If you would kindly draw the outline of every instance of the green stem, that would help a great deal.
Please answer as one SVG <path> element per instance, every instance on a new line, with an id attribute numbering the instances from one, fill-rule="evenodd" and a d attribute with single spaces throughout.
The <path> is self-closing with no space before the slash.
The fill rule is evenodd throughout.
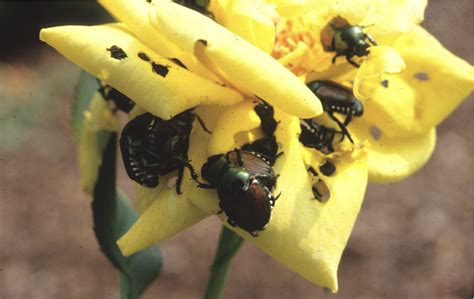
<path id="1" fill-rule="evenodd" d="M 243 239 L 232 231 L 223 226 L 222 231 L 214 260 L 211 270 L 211 274 L 209 280 L 204 299 L 217 299 L 221 298 L 223 293 L 233 258 L 243 243 Z"/>

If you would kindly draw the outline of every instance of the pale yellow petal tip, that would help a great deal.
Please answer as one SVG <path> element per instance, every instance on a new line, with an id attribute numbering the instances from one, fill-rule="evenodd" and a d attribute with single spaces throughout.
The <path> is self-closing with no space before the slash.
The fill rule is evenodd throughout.
<path id="1" fill-rule="evenodd" d="M 123 256 L 127 257 L 145 248 L 140 248 L 138 249 L 133 246 L 134 242 L 135 241 L 131 240 L 130 239 L 127 235 L 122 236 L 116 243 L 120 250 Z"/>
<path id="2" fill-rule="evenodd" d="M 127 256 L 149 247 L 184 230 L 200 221 L 210 215 L 204 212 L 192 204 L 187 198 L 185 189 L 183 195 L 177 194 L 175 188 L 163 188 L 150 189 L 145 192 L 137 193 L 138 196 L 145 196 L 150 197 L 146 199 L 148 207 L 141 205 L 145 210 L 134 224 L 117 242 L 117 244 L 124 255 Z M 159 184 L 166 184 L 165 180 Z"/>
<path id="3" fill-rule="evenodd" d="M 49 28 L 44 28 L 40 30 L 39 39 L 44 42 L 46 42 L 46 37 L 53 28 L 57 28 L 56 27 L 53 27 Z"/>

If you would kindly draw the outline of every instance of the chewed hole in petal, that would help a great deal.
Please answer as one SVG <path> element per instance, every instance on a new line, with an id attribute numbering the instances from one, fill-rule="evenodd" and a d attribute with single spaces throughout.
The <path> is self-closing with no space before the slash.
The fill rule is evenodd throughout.
<path id="1" fill-rule="evenodd" d="M 429 75 L 425 72 L 418 72 L 414 74 L 414 76 L 417 80 L 422 81 L 428 81 L 430 80 Z"/>
<path id="2" fill-rule="evenodd" d="M 378 140 L 380 139 L 382 135 L 382 131 L 378 128 L 374 126 L 370 128 L 370 134 L 374 140 Z"/>

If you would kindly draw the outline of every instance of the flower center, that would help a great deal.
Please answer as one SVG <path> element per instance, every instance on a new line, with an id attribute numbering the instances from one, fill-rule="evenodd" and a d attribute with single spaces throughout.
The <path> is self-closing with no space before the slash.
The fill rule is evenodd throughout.
<path id="1" fill-rule="evenodd" d="M 300 18 L 293 19 L 289 19 L 281 18 L 276 21 L 276 35 L 275 42 L 272 54 L 273 58 L 279 59 L 288 55 L 296 50 L 300 47 L 306 46 L 311 49 L 316 42 L 315 38 L 315 34 L 308 24 L 304 20 Z"/>

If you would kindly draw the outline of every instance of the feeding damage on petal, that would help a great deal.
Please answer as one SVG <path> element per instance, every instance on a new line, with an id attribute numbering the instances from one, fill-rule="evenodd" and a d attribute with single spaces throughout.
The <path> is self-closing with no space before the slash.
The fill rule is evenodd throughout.
<path id="1" fill-rule="evenodd" d="M 68 58 L 82 67 L 90 73 L 111 85 L 126 95 L 148 111 L 164 119 L 168 119 L 183 111 L 201 104 L 206 105 L 229 105 L 243 100 L 242 96 L 234 90 L 219 85 L 194 74 L 176 64 L 172 61 L 160 56 L 135 38 L 121 25 L 104 25 L 100 26 L 66 26 L 43 29 L 41 33 L 41 39 L 54 47 Z"/>
<path id="2" fill-rule="evenodd" d="M 370 48 L 370 53 L 365 61 L 363 62 L 355 76 L 353 90 L 356 97 L 360 99 L 367 99 L 371 98 L 373 90 L 378 87 L 382 79 L 381 79 L 384 74 L 394 74 L 402 72 L 405 68 L 405 63 L 401 56 L 392 48 L 385 46 L 378 46 Z"/>
<path id="3" fill-rule="evenodd" d="M 411 32 L 403 35 L 394 45 L 394 49 L 402 56 L 406 63 L 406 70 L 399 74 L 383 75 L 378 79 L 361 85 L 361 93 L 367 94 L 370 99 L 366 103 L 366 117 L 368 121 L 375 124 L 389 136 L 394 137 L 406 137 L 425 134 L 435 127 L 455 109 L 474 89 L 474 67 L 452 54 L 447 50 L 427 32 L 419 26 Z"/>
<path id="4" fill-rule="evenodd" d="M 120 22 L 125 23 L 128 29 L 141 41 L 161 56 L 171 59 L 176 59 L 182 62 L 192 72 L 209 80 L 220 83 L 217 77 L 212 73 L 189 53 L 181 50 L 174 44 L 170 42 L 151 25 L 148 19 L 148 11 L 151 7 L 151 3 L 141 0 L 100 0 L 99 3 Z"/>
<path id="5" fill-rule="evenodd" d="M 413 174 L 423 167 L 432 155 L 434 151 L 436 143 L 436 129 L 432 129 L 426 133 L 417 135 L 414 134 L 406 137 L 391 137 L 374 124 L 359 119 L 354 121 L 353 131 L 361 139 L 366 140 L 368 153 L 369 175 L 369 181 L 371 182 L 384 184 L 397 182 Z"/>
<path id="6" fill-rule="evenodd" d="M 252 96 L 255 95 L 290 114 L 302 117 L 314 117 L 322 112 L 319 101 L 304 85 L 301 81 L 288 70 L 265 53 L 248 42 L 206 17 L 171 2 L 161 0 L 155 2 L 156 9 L 150 13 L 151 22 L 161 33 L 176 44 L 182 49 L 191 53 L 195 53 L 196 45 L 200 43 L 202 51 L 196 54 L 202 62 L 212 69 L 217 69 L 229 83 Z M 181 26 L 184 22 L 188 26 Z"/>

